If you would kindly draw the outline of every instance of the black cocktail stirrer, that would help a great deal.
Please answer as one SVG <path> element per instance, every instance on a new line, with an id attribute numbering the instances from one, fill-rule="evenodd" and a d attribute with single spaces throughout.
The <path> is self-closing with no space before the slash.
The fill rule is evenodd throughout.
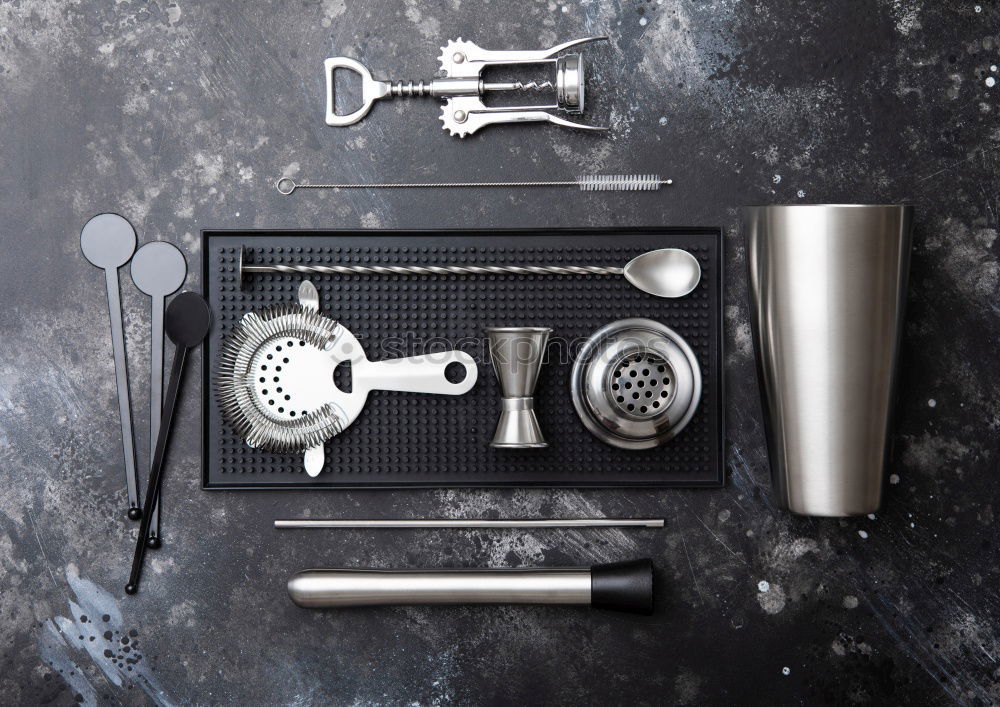
<path id="1" fill-rule="evenodd" d="M 144 511 L 152 509 L 158 498 L 161 484 L 165 452 L 171 428 L 173 416 L 188 351 L 202 342 L 211 327 L 211 310 L 205 299 L 196 293 L 184 292 L 173 299 L 166 309 L 164 323 L 167 335 L 175 345 L 175 351 L 163 407 L 161 421 L 148 480 Z M 137 593 L 150 527 L 151 513 L 143 512 L 129 580 L 125 588 L 127 594 Z"/>

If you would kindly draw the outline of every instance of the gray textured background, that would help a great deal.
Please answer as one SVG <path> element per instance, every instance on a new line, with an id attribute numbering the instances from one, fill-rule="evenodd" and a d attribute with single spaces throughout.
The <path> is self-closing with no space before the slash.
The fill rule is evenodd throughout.
<path id="1" fill-rule="evenodd" d="M 0 702 L 210 703 L 731 702 L 993 702 L 1000 700 L 996 483 L 998 286 L 997 197 L 1000 12 L 994 2 L 888 0 L 848 2 L 471 2 L 44 2 L 0 2 L 0 74 L 4 99 L 0 132 L 0 235 Z M 730 286 L 727 298 L 728 486 L 716 491 L 208 493 L 199 490 L 197 374 L 190 377 L 165 488 L 165 548 L 152 555 L 140 596 L 122 596 L 134 526 L 122 520 L 123 495 L 112 367 L 101 273 L 80 257 L 77 234 L 89 215 L 117 210 L 133 221 L 141 238 L 174 241 L 197 263 L 200 228 L 722 225 L 727 233 Z M 896 455 L 884 510 L 875 517 L 841 521 L 794 519 L 772 507 L 752 365 L 736 207 L 747 202 L 908 201 L 918 206 Z M 323 125 L 321 60 L 334 53 L 359 57 L 381 76 L 430 78 L 443 41 L 459 35 L 491 48 L 534 48 L 601 31 L 613 42 L 591 53 L 595 123 L 606 117 L 614 130 L 605 138 L 534 125 L 490 129 L 460 143 L 440 130 L 434 100 L 381 105 L 358 127 L 337 130 Z M 307 565 L 552 565 L 653 556 L 660 571 L 659 611 L 651 619 L 559 608 L 413 608 L 327 613 L 297 610 L 283 594 L 286 575 Z M 663 515 L 670 527 L 658 532 L 338 533 L 278 536 L 268 522 L 307 510 L 317 515 Z M 271 183 L 283 174 L 322 180 L 561 178 L 582 173 L 660 171 L 677 185 L 660 194 L 583 196 L 570 192 L 276 194 Z M 122 274 L 140 451 L 144 450 L 147 302 Z"/>

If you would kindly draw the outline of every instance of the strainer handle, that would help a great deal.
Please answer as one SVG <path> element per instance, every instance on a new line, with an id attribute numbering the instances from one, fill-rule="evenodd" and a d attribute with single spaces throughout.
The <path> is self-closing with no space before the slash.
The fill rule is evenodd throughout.
<path id="1" fill-rule="evenodd" d="M 352 386 L 357 389 L 453 395 L 461 395 L 471 390 L 477 380 L 478 372 L 475 360 L 466 353 L 454 350 L 445 352 L 375 362 L 365 361 L 352 365 Z M 453 363 L 465 368 L 465 377 L 459 382 L 453 383 L 448 379 L 446 371 Z"/>

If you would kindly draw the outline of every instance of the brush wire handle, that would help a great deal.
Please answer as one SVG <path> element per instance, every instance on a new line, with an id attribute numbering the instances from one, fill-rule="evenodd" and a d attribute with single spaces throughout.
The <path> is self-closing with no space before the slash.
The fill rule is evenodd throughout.
<path id="1" fill-rule="evenodd" d="M 286 196 L 291 194 L 298 189 L 394 189 L 425 188 L 513 188 L 536 187 L 577 187 L 583 191 L 651 191 L 674 184 L 672 179 L 664 179 L 655 174 L 633 174 L 629 175 L 585 175 L 573 180 L 468 182 L 410 182 L 388 183 L 331 183 L 315 184 L 296 182 L 290 178 L 284 177 L 277 180 L 275 186 L 279 193 Z"/>

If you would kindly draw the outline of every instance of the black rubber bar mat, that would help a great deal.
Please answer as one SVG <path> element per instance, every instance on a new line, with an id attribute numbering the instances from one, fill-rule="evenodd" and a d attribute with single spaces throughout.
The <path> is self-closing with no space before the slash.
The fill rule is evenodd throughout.
<path id="1" fill-rule="evenodd" d="M 203 231 L 203 287 L 216 321 L 204 347 L 203 486 L 209 489 L 390 487 L 553 486 L 590 487 L 664 486 L 669 488 L 723 485 L 722 240 L 719 229 L 663 229 L 478 231 Z M 642 293 L 621 277 L 586 277 L 495 275 L 457 276 L 309 276 L 321 293 L 320 312 L 344 324 L 357 337 L 371 360 L 428 353 L 444 346 L 461 348 L 477 360 L 480 380 L 462 397 L 374 391 L 358 419 L 326 444 L 326 467 L 316 479 L 304 473 L 301 455 L 280 455 L 252 450 L 227 427 L 220 414 L 210 381 L 221 342 L 246 311 L 284 302 L 296 302 L 301 275 L 251 274 L 241 290 L 238 265 L 242 248 L 253 264 L 573 264 L 621 266 L 641 252 L 666 247 L 684 248 L 697 256 L 704 275 L 693 294 L 673 301 Z M 590 435 L 576 415 L 568 388 L 573 356 L 590 334 L 607 323 L 628 317 L 646 317 L 675 329 L 694 350 L 703 374 L 703 391 L 697 414 L 677 438 L 654 450 L 631 451 L 611 447 Z M 548 447 L 544 449 L 493 449 L 489 447 L 500 410 L 500 390 L 489 360 L 484 328 L 494 326 L 546 326 L 554 329 L 535 393 L 535 406 Z"/>

